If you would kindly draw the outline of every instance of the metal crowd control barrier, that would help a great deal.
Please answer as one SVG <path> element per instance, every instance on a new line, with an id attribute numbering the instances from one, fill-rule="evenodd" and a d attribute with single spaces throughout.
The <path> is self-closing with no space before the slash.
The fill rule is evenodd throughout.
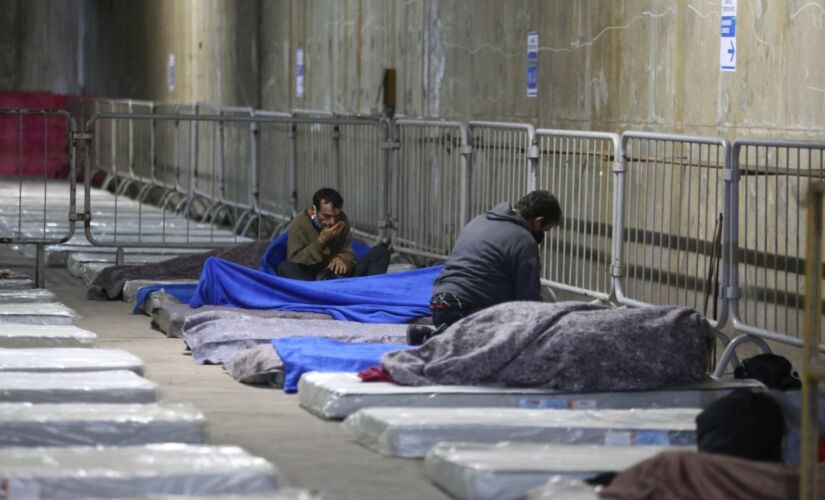
<path id="1" fill-rule="evenodd" d="M 624 173 L 624 162 L 619 135 L 606 133 L 540 129 L 536 131 L 539 155 L 537 188 L 547 190 L 555 194 L 561 203 L 564 217 L 562 226 L 548 233 L 542 251 L 543 281 L 556 288 L 603 300 L 609 300 L 613 293 L 611 272 L 614 259 L 613 230 L 617 213 L 614 206 L 618 197 L 620 183 L 616 179 Z"/>
<path id="2" fill-rule="evenodd" d="M 727 237 L 730 221 L 728 206 L 732 179 L 727 160 L 730 147 L 728 141 L 716 138 L 637 132 L 625 132 L 622 137 L 622 150 L 625 156 L 624 190 L 621 194 L 623 209 L 613 236 L 621 240 L 620 275 L 615 283 L 617 301 L 627 305 L 671 304 L 691 307 L 704 313 L 713 326 L 720 327 L 727 321 L 728 301 L 716 295 L 728 289 Z"/>
<path id="3" fill-rule="evenodd" d="M 193 166 L 194 160 L 194 121 L 182 122 L 178 120 L 162 120 L 155 123 L 155 166 L 152 184 L 164 190 L 159 202 L 162 207 L 166 207 L 176 194 L 185 200 L 191 188 L 189 182 L 191 178 L 189 174 Z M 154 113 L 162 115 L 176 115 L 191 116 L 195 114 L 194 106 L 171 104 L 157 104 L 154 108 Z"/>
<path id="4" fill-rule="evenodd" d="M 811 184 L 807 191 L 807 220 L 806 259 L 803 332 L 804 336 L 802 363 L 802 375 L 803 381 L 802 396 L 801 430 L 800 499 L 805 500 L 814 500 L 820 498 L 818 479 L 819 425 L 819 383 L 825 381 L 825 362 L 819 354 L 825 346 L 822 346 L 823 282 L 823 240 L 825 233 L 823 217 L 823 202 L 825 202 L 825 184 L 819 183 Z"/>
<path id="5" fill-rule="evenodd" d="M 330 187 L 337 190 L 340 188 L 340 171 L 337 154 L 337 145 L 340 135 L 338 127 L 333 123 L 321 120 L 332 120 L 333 113 L 300 110 L 293 112 L 293 116 L 301 121 L 293 121 L 294 136 L 293 141 L 293 155 L 292 159 L 296 182 L 295 186 L 296 196 L 296 212 L 310 206 L 313 194 L 321 187 Z"/>
<path id="6" fill-rule="evenodd" d="M 45 279 L 45 245 L 62 243 L 69 240 L 75 233 L 76 193 L 76 123 L 68 111 L 35 109 L 0 109 L 0 127 L 3 131 L 3 147 L 0 151 L 0 169 L 4 178 L 0 191 L 0 242 L 7 244 L 36 245 L 36 261 L 35 282 L 37 287 L 43 287 Z M 66 176 L 65 180 L 54 179 Z"/>
<path id="7" fill-rule="evenodd" d="M 293 123 L 288 121 L 277 122 L 271 121 L 257 121 L 257 149 L 259 182 L 256 197 L 256 202 L 260 213 L 272 218 L 280 223 L 276 231 L 290 221 L 295 212 L 297 194 L 295 190 L 296 178 L 292 167 L 294 128 Z M 289 119 L 291 115 L 287 113 L 282 113 L 255 111 L 255 117 Z M 242 233 L 246 232 L 246 227 Z"/>
<path id="8" fill-rule="evenodd" d="M 92 192 L 90 171 L 92 167 L 91 160 L 87 157 L 86 165 L 85 206 L 85 231 L 87 240 L 93 245 L 117 247 L 119 261 L 124 247 L 155 247 L 162 246 L 198 248 L 221 246 L 236 244 L 242 239 L 228 230 L 221 230 L 213 224 L 201 223 L 179 216 L 165 205 L 158 208 L 130 199 L 123 189 L 118 189 L 111 195 L 105 192 Z M 250 127 L 255 119 L 249 116 L 202 115 L 114 113 L 98 113 L 85 126 L 89 135 L 100 126 L 106 127 L 108 121 L 114 121 L 118 130 L 123 129 L 123 122 L 134 123 L 133 127 L 142 127 L 148 123 L 154 123 L 150 130 L 157 132 L 177 122 L 179 127 L 192 128 L 193 123 L 200 130 L 205 130 L 204 124 L 239 124 L 243 127 Z M 214 165 L 220 163 L 221 159 L 205 156 L 204 161 Z M 139 141 L 137 145 L 155 144 L 155 139 L 150 137 L 150 141 Z M 134 154 L 143 155 L 142 147 L 132 147 Z M 223 154 L 220 148 L 209 148 L 217 155 Z M 253 175 L 248 173 L 240 178 L 252 179 Z M 217 196 L 209 199 L 220 203 L 221 198 Z M 190 175 L 195 176 L 198 172 L 193 168 Z M 194 187 L 189 194 L 196 193 Z M 251 162 L 244 167 L 250 168 Z M 248 199 L 243 203 L 250 204 Z"/>
<path id="9" fill-rule="evenodd" d="M 757 140 L 739 140 L 734 145 L 731 158 L 734 177 L 738 180 L 738 189 L 734 190 L 731 205 L 731 242 L 730 267 L 732 271 L 730 287 L 731 317 L 735 332 L 743 334 L 732 341 L 720 360 L 720 369 L 728 362 L 735 347 L 744 342 L 753 342 L 766 349 L 763 339 L 800 347 L 804 299 L 806 295 L 803 279 L 805 266 L 802 253 L 807 241 L 804 223 L 804 197 L 810 185 L 818 179 L 825 178 L 825 142 L 813 142 Z"/>
<path id="10" fill-rule="evenodd" d="M 528 192 L 534 190 L 536 183 L 536 164 L 538 160 L 538 150 L 533 126 L 528 124 L 471 121 L 468 125 L 469 140 L 472 150 L 472 168 L 470 172 L 469 191 L 469 218 L 485 212 L 498 203 L 507 201 L 513 204 Z"/>
<path id="11" fill-rule="evenodd" d="M 463 123 L 432 120 L 398 119 L 395 123 L 398 148 L 393 184 L 396 191 L 392 195 L 394 205 L 391 213 L 395 225 L 394 248 L 400 252 L 427 258 L 446 259 L 460 230 L 469 219 L 469 178 L 471 152 L 467 128 Z"/>

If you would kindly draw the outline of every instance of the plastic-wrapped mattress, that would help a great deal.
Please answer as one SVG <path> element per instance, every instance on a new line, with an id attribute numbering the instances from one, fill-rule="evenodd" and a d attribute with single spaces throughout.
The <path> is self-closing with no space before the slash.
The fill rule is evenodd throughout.
<path id="1" fill-rule="evenodd" d="M 523 498 L 529 490 L 546 483 L 552 476 L 563 476 L 575 479 L 586 479 L 605 472 L 619 472 L 654 456 L 668 448 L 651 446 L 637 447 L 607 447 L 583 445 L 541 445 L 519 444 L 486 445 L 467 443 L 442 443 L 432 448 L 425 458 L 425 472 L 432 482 L 456 498 L 479 500 L 506 500 Z"/>
<path id="2" fill-rule="evenodd" d="M 423 457 L 437 442 L 469 442 L 480 443 L 523 442 L 549 444 L 564 444 L 689 446 L 695 444 L 695 418 L 700 409 L 564 410 L 533 410 L 505 408 L 368 408 L 352 414 L 343 424 L 359 443 L 385 455 L 405 457 Z"/>
<path id="3" fill-rule="evenodd" d="M 130 371 L 119 370 L 117 371 L 71 372 L 0 372 L 0 402 L 63 403 L 151 403 L 156 401 L 158 385 Z"/>
<path id="4" fill-rule="evenodd" d="M 205 442 L 205 419 L 202 413 L 190 405 L 169 403 L 152 404 L 56 404 L 0 403 L 0 447 L 94 446 L 99 445 L 121 446 L 171 442 L 199 444 Z"/>
<path id="5" fill-rule="evenodd" d="M 37 348 L 35 349 L 0 349 L 0 372 L 67 372 L 121 370 L 130 370 L 142 376 L 144 369 L 144 363 L 140 358 L 124 350 L 112 349 L 78 348 Z"/>
<path id="6" fill-rule="evenodd" d="M 0 323 L 30 324 L 41 325 L 72 325 L 77 317 L 76 312 L 62 304 L 58 303 L 14 303 L 10 304 L 0 304 Z"/>
<path id="7" fill-rule="evenodd" d="M 34 287 L 34 282 L 30 277 L 16 272 L 9 269 L 0 269 L 0 290 L 17 290 L 30 289 Z"/>
<path id="8" fill-rule="evenodd" d="M 135 300 L 140 289 L 147 286 L 160 285 L 196 284 L 198 280 L 179 279 L 175 280 L 130 280 L 125 282 L 122 293 L 124 302 L 134 303 Z M 167 295 L 166 297 L 168 301 L 175 303 L 180 303 L 174 297 Z"/>
<path id="9" fill-rule="evenodd" d="M 252 456 L 238 447 L 190 445 L 174 443 L 119 447 L 76 447 L 10 448 L 0 449 L 0 472 L 7 489 L 7 498 L 44 499 L 118 498 L 159 494 L 182 495 L 249 494 L 273 492 L 278 486 L 278 473 L 275 467 L 264 459 Z"/>
<path id="10" fill-rule="evenodd" d="M 763 384 L 752 380 L 712 381 L 699 384 L 659 390 L 594 393 L 565 393 L 544 389 L 480 387 L 474 386 L 430 386 L 412 387 L 383 382 L 361 382 L 355 373 L 328 373 L 312 372 L 303 374 L 299 383 L 299 399 L 302 406 L 323 418 L 337 419 L 344 418 L 363 408 L 376 407 L 503 407 L 545 409 L 622 409 L 645 408 L 703 408 L 712 401 L 725 395 L 737 388 L 763 388 Z"/>
<path id="11" fill-rule="evenodd" d="M 44 289 L 32 289 L 10 290 L 5 290 L 0 288 L 0 304 L 27 303 L 47 303 L 58 302 L 57 298 L 51 291 Z"/>
<path id="12" fill-rule="evenodd" d="M 72 347 L 91 348 L 95 346 L 97 335 L 91 332 L 74 326 L 15 325 L 11 323 L 0 328 L 0 348 L 43 348 Z"/>

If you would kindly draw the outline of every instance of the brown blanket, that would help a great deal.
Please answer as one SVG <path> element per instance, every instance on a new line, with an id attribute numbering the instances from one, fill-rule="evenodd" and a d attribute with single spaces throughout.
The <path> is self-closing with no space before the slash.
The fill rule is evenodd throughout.
<path id="1" fill-rule="evenodd" d="M 607 499 L 640 500 L 654 499 L 669 500 L 704 499 L 745 500 L 758 499 L 771 500 L 797 499 L 799 489 L 799 476 L 797 468 L 776 463 L 759 462 L 721 455 L 682 451 L 678 452 L 664 452 L 625 471 L 614 478 L 609 487 L 602 490 L 599 496 Z M 821 464 L 818 476 L 820 480 L 819 492 L 825 491 L 825 468 Z"/>
<path id="2" fill-rule="evenodd" d="M 162 262 L 140 265 L 122 265 L 109 267 L 101 271 L 87 290 L 87 298 L 94 300 L 112 300 L 119 299 L 122 295 L 123 288 L 126 282 L 132 280 L 153 280 L 198 279 L 205 261 L 210 257 L 215 257 L 255 269 L 259 268 L 260 260 L 269 245 L 270 241 L 257 241 L 197 254 L 180 256 Z"/>

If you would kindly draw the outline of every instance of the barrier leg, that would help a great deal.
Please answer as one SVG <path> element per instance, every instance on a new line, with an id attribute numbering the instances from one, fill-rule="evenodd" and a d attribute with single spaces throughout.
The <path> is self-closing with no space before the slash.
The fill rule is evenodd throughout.
<path id="1" fill-rule="evenodd" d="M 739 363 L 735 353 L 736 348 L 742 344 L 750 342 L 755 344 L 761 349 L 763 353 L 771 353 L 772 351 L 769 345 L 761 338 L 746 334 L 737 337 L 728 343 L 712 376 L 719 379 L 722 376 L 727 365 L 733 360 L 736 367 Z"/>
<path id="2" fill-rule="evenodd" d="M 35 288 L 45 288 L 45 245 L 39 242 L 36 246 L 36 258 L 35 281 Z"/>

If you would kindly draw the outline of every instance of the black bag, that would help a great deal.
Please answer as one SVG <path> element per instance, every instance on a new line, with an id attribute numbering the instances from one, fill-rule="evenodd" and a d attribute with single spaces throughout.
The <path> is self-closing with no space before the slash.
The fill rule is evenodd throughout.
<path id="1" fill-rule="evenodd" d="M 734 374 L 735 378 L 746 378 L 755 379 L 765 384 L 768 388 L 780 390 L 796 390 L 801 389 L 801 382 L 791 363 L 784 357 L 774 354 L 761 354 L 744 360 L 740 366 L 735 369 Z"/>

